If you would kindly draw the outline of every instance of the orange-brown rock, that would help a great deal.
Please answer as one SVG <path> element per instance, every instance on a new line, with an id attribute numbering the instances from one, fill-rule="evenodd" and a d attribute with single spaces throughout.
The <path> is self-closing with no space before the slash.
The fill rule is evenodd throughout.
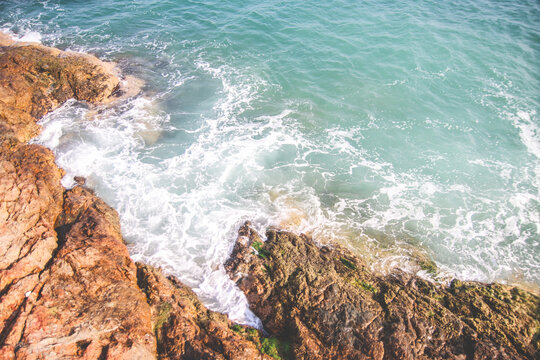
<path id="1" fill-rule="evenodd" d="M 449 289 L 415 276 L 397 271 L 388 276 L 377 276 L 356 256 L 339 246 L 318 248 L 309 237 L 269 228 L 266 242 L 246 223 L 241 229 L 232 254 L 226 265 L 226 269 L 246 295 L 251 308 L 271 334 L 291 343 L 292 358 L 309 360 L 326 359 L 485 359 L 540 359 L 540 299 L 536 295 L 514 287 L 493 284 L 463 283 L 455 280 Z"/>
<path id="2" fill-rule="evenodd" d="M 109 100 L 118 87 L 118 79 L 112 74 L 110 66 L 91 56 L 64 52 L 38 45 L 15 43 L 0 33 L 0 359 L 153 359 L 157 357 L 165 359 L 270 359 L 259 350 L 269 343 L 257 330 L 233 325 L 224 315 L 209 311 L 199 302 L 192 291 L 173 278 L 165 278 L 160 271 L 139 264 L 139 281 L 144 287 L 144 293 L 138 286 L 136 268 L 121 237 L 118 214 L 90 191 L 80 186 L 67 191 L 59 183 L 64 172 L 56 166 L 52 152 L 40 146 L 21 144 L 39 133 L 38 119 L 69 98 L 100 104 Z M 137 86 L 123 90 L 125 97 L 138 91 Z M 84 184 L 84 179 L 77 179 L 78 184 Z"/>
<path id="3" fill-rule="evenodd" d="M 38 145 L 23 145 L 10 148 L 3 147 L 0 152 L 0 344 L 5 344 L 7 335 L 11 330 L 27 299 L 26 294 L 35 291 L 38 286 L 40 274 L 50 260 L 57 246 L 57 238 L 54 226 L 56 219 L 62 208 L 62 199 L 63 189 L 60 183 L 62 172 L 54 163 L 54 155 L 48 150 Z"/>
<path id="4" fill-rule="evenodd" d="M 1 138 L 13 137 L 21 142 L 25 142 L 38 134 L 40 129 L 36 122 L 44 115 L 70 98 L 86 101 L 90 103 L 103 103 L 110 99 L 112 94 L 119 88 L 119 79 L 114 74 L 112 64 L 103 62 L 90 55 L 71 52 L 66 52 L 36 44 L 13 42 L 3 34 L 0 38 L 0 134 Z"/>
<path id="5" fill-rule="evenodd" d="M 155 359 L 155 339 L 153 335 L 150 311 L 146 298 L 137 285 L 136 270 L 121 237 L 117 213 L 89 191 L 79 186 L 65 192 L 63 212 L 58 218 L 59 248 L 39 276 L 39 282 L 25 298 L 18 311 L 2 333 L 2 354 L 5 358 L 30 359 L 62 359 L 71 358 L 94 359 Z"/>
<path id="6" fill-rule="evenodd" d="M 55 165 L 52 152 L 38 145 L 25 145 L 21 143 L 36 135 L 39 129 L 35 121 L 70 97 L 95 103 L 107 101 L 118 85 L 118 79 L 111 73 L 111 67 L 92 56 L 65 52 L 42 46 L 14 42 L 2 35 L 0 39 L 0 358 L 63 358 L 77 356 L 112 358 L 152 358 L 155 353 L 155 340 L 151 330 L 150 311 L 143 294 L 137 286 L 135 267 L 121 238 L 116 213 L 99 199 L 79 188 L 68 192 L 64 203 L 64 189 L 59 182 L 64 172 Z M 141 314 L 134 318 L 130 316 L 132 310 L 138 310 Z M 58 237 L 56 225 L 66 231 Z"/>
<path id="7" fill-rule="evenodd" d="M 154 323 L 154 328 L 158 342 L 158 353 L 160 359 L 174 360 L 179 359 L 223 360 L 230 359 L 243 359 L 247 360 L 264 359 L 268 360 L 273 359 L 259 350 L 262 337 L 258 331 L 234 325 L 225 315 L 208 310 L 198 299 L 191 289 L 181 283 L 175 277 L 165 277 L 161 271 L 150 266 L 137 263 L 139 286 L 145 291 L 148 301 L 152 308 Z"/>

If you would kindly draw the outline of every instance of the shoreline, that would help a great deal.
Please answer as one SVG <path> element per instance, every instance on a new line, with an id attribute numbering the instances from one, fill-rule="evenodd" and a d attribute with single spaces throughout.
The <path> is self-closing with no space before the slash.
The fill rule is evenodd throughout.
<path id="1" fill-rule="evenodd" d="M 133 263 L 121 234 L 118 213 L 81 184 L 67 190 L 59 183 L 65 172 L 56 166 L 52 152 L 43 146 L 27 143 L 40 129 L 35 124 L 39 118 L 64 102 L 48 97 L 57 94 L 53 89 L 64 86 L 61 80 L 64 75 L 75 76 L 80 81 L 69 84 L 69 89 L 76 99 L 96 104 L 110 103 L 122 98 L 117 96 L 120 79 L 91 54 L 82 56 L 34 44 L 17 44 L 20 46 L 0 46 L 0 61 L 17 69 L 0 68 L 0 90 L 17 96 L 1 98 L 3 106 L 0 110 L 0 159 L 2 174 L 0 185 L 0 217 L 6 222 L 0 226 L 0 243 L 5 250 L 0 256 L 0 359 L 80 358 L 85 359 L 150 359 L 218 357 L 225 352 L 228 358 L 271 359 L 259 350 L 266 340 L 258 330 L 249 328 L 249 338 L 233 331 L 234 324 L 225 316 L 206 309 L 191 290 L 173 277 L 166 277 L 158 268 Z M 14 101 L 6 104 L 5 100 L 28 97 L 43 99 L 41 104 Z M 31 82 L 17 76 L 22 72 L 43 80 Z M 97 89 L 90 96 L 78 97 L 93 86 Z M 36 73 L 34 64 L 49 63 L 45 68 L 39 65 Z M 26 84 L 22 91 L 13 84 Z M 55 72 L 55 65 L 62 66 L 62 71 Z M 13 119 L 22 114 L 22 119 Z"/>
<path id="2" fill-rule="evenodd" d="M 391 333 L 370 340 L 358 348 L 358 339 L 367 339 L 364 335 L 343 339 L 312 335 L 324 327 L 345 329 L 351 326 L 338 317 L 331 320 L 321 318 L 320 323 L 307 321 L 302 315 L 288 319 L 297 325 L 288 328 L 268 316 L 279 313 L 283 320 L 299 312 L 299 305 L 288 299 L 288 314 L 272 308 L 297 291 L 301 292 L 306 309 L 319 314 L 321 300 L 305 287 L 287 287 L 268 280 L 274 274 L 303 281 L 322 281 L 313 290 L 327 289 L 325 269 L 338 269 L 333 281 L 336 285 L 338 297 L 353 293 L 358 295 L 355 312 L 363 313 L 366 305 L 374 312 L 380 296 L 405 289 L 413 282 L 424 284 L 409 294 L 422 299 L 421 304 L 431 304 L 430 296 L 443 296 L 453 299 L 449 291 L 425 282 L 414 275 L 397 272 L 384 280 L 366 270 L 362 260 L 341 248 L 316 247 L 310 238 L 270 229 L 269 243 L 264 243 L 247 225 L 241 228 L 237 244 L 227 263 L 229 275 L 238 281 L 246 294 L 254 312 L 262 318 L 265 329 L 270 329 L 271 337 L 264 337 L 260 331 L 234 324 L 224 316 L 207 310 L 185 286 L 172 277 L 167 278 L 151 266 L 133 263 L 121 235 L 116 212 L 93 194 L 91 190 L 78 186 L 68 190 L 60 185 L 62 170 L 56 167 L 52 153 L 41 146 L 24 144 L 40 130 L 34 126 L 38 118 L 61 104 L 69 91 L 64 90 L 58 99 L 45 99 L 41 108 L 30 111 L 25 107 L 36 105 L 33 101 L 10 113 L 13 119 L 23 115 L 26 123 L 10 122 L 8 127 L 0 127 L 2 160 L 11 171 L 3 188 L 2 200 L 7 219 L 26 219 L 27 223 L 11 223 L 15 229 L 1 242 L 9 248 L 19 247 L 18 255 L 3 256 L 15 261 L 3 269 L 11 269 L 8 277 L 4 271 L 0 302 L 2 318 L 1 342 L 7 344 L 0 351 L 0 356 L 22 358 L 39 358 L 39 354 L 54 349 L 59 357 L 74 354 L 83 358 L 92 358 L 97 354 L 106 358 L 179 358 L 211 353 L 229 358 L 318 358 L 316 354 L 326 354 L 323 348 L 328 347 L 328 356 L 369 356 L 383 359 L 398 350 L 417 356 L 431 345 L 426 343 L 418 348 L 409 349 L 407 343 L 398 341 L 394 351 Z M 98 86 L 92 97 L 78 99 L 99 103 L 112 103 L 121 80 L 106 66 L 100 67 L 98 58 L 87 55 L 80 58 L 74 56 L 74 62 L 89 65 L 83 88 L 90 83 Z M 315 278 L 308 271 L 303 278 L 290 262 L 297 257 L 296 249 L 288 249 L 291 258 L 285 259 L 268 246 L 284 238 L 303 245 L 316 258 L 338 251 L 337 261 L 330 266 L 324 261 L 314 264 Z M 111 327 L 87 301 L 85 292 L 92 282 L 99 284 L 94 290 L 97 294 L 106 291 L 92 300 L 102 305 L 107 304 L 116 310 L 110 314 L 124 331 L 111 336 Z M 443 308 L 462 328 L 456 337 L 464 336 L 481 344 L 504 344 L 477 329 L 472 329 L 483 336 L 475 337 L 462 329 L 473 326 L 459 318 L 460 309 Z M 517 350 L 515 343 L 509 349 L 512 357 L 538 354 L 537 334 L 525 332 L 523 339 L 530 342 Z M 502 289 L 499 294 L 509 293 L 528 300 L 526 325 L 539 324 L 538 313 L 534 314 L 535 295 Z M 473 289 L 485 304 L 483 289 L 491 287 L 476 283 L 454 282 L 453 289 Z M 41 62 L 44 53 L 57 58 L 61 50 L 19 43 L 20 49 L 37 48 L 42 51 L 36 60 Z M 420 323 L 427 322 L 433 331 L 443 331 L 443 323 L 432 323 L 427 309 L 423 314 L 412 314 Z M 121 271 L 109 279 L 100 267 L 111 259 L 110 269 L 120 266 Z M 410 298 L 402 298 L 395 311 L 409 313 Z M 104 331 L 84 333 L 84 323 L 94 321 L 95 316 L 99 321 L 92 324 Z M 369 329 L 375 318 L 359 316 L 353 320 Z M 359 269 L 367 280 L 353 279 L 347 271 Z M 15 187 L 29 189 L 27 197 L 13 193 Z M 462 349 L 445 345 L 457 359 Z M 67 280 L 61 275 L 71 266 L 73 280 Z M 411 330 L 401 329 L 398 334 L 402 340 L 409 336 Z M 82 321 L 70 318 L 77 310 L 85 317 Z M 79 297 L 73 297 L 60 287 L 78 291 Z M 28 234 L 30 228 L 45 229 L 40 234 Z M 289 335 L 292 340 L 287 350 L 282 342 Z M 23 203 L 12 209 L 17 215 L 8 210 L 13 201 Z M 186 323 L 199 330 L 181 331 Z M 488 319 L 477 320 L 489 330 Z M 132 311 L 141 316 L 138 320 L 130 319 Z M 420 296 L 428 288 L 428 301 Z M 407 280 L 391 283 L 394 276 Z M 479 348 L 492 355 L 489 346 Z M 72 324 L 62 329 L 57 328 L 61 323 Z M 219 348 L 211 347 L 216 340 L 221 344 Z M 43 91 L 30 86 L 26 91 Z M 106 250 L 115 249 L 118 254 L 113 255 Z M 123 290 L 115 294 L 120 282 Z M 188 317 L 184 313 L 193 304 Z M 192 332 L 207 334 L 201 338 Z M 309 257 L 300 263 L 310 263 Z M 435 310 L 443 312 L 440 304 Z M 74 305 L 79 300 L 84 306 Z M 36 260 L 30 266 L 28 259 Z M 57 308 L 66 308 L 65 314 Z M 279 264 L 285 267 L 279 272 Z M 383 317 L 380 321 L 392 321 Z M 61 57 L 70 59 L 71 54 Z"/>
<path id="3" fill-rule="evenodd" d="M 522 272 L 524 279 L 538 283 L 536 274 L 534 221 L 536 209 L 533 182 L 526 192 L 533 195 L 527 203 L 515 188 L 500 187 L 497 194 L 467 186 L 457 190 L 419 175 L 409 182 L 402 167 L 406 162 L 388 162 L 390 167 L 376 161 L 373 145 L 358 140 L 364 136 L 384 136 L 384 132 L 343 125 L 343 134 L 320 144 L 308 142 L 302 131 L 294 132 L 294 127 L 305 122 L 297 118 L 303 110 L 279 104 L 280 113 L 266 110 L 264 96 L 257 100 L 266 90 L 248 90 L 258 79 L 241 80 L 239 75 L 252 73 L 222 55 L 217 63 L 210 58 L 204 67 L 191 58 L 192 51 L 175 46 L 181 39 L 167 41 L 169 51 L 145 52 L 153 38 L 134 46 L 119 37 L 118 52 L 114 41 L 82 38 L 70 40 L 42 29 L 44 42 L 82 51 L 93 51 L 119 63 L 125 71 L 136 74 L 147 81 L 145 92 L 158 114 L 151 113 L 131 100 L 120 112 L 115 108 L 106 110 L 93 125 L 85 125 L 81 118 L 72 126 L 65 116 L 54 114 L 51 118 L 64 118 L 68 121 L 49 122 L 50 130 L 58 133 L 56 145 L 47 143 L 58 155 L 58 160 L 70 175 L 86 175 L 91 185 L 122 213 L 122 224 L 150 223 L 154 201 L 152 194 L 164 194 L 160 201 L 165 206 L 160 222 L 166 226 L 154 229 L 152 225 L 126 226 L 128 238 L 138 246 L 143 257 L 182 268 L 182 262 L 174 259 L 186 259 L 194 269 L 192 287 L 205 282 L 206 275 L 196 277 L 204 269 L 191 262 L 192 253 L 182 250 L 174 251 L 176 241 L 170 241 L 168 246 L 161 246 L 171 238 L 197 249 L 205 247 L 222 250 L 234 242 L 235 219 L 253 219 L 257 207 L 261 208 L 259 226 L 280 224 L 278 220 L 295 204 L 287 204 L 288 190 L 295 194 L 289 197 L 309 216 L 295 232 L 316 231 L 314 238 L 325 242 L 334 237 L 342 244 L 347 242 L 365 254 L 354 233 L 366 234 L 374 253 L 404 256 L 394 260 L 407 262 L 408 245 L 421 243 L 442 271 L 458 278 L 475 281 L 512 283 L 514 270 Z M 355 159 L 362 159 L 356 172 L 373 174 L 364 184 L 334 162 L 324 164 L 332 178 L 341 177 L 345 188 L 354 185 L 358 192 L 342 192 L 339 186 L 325 194 L 326 181 L 311 164 L 318 150 L 331 152 L 339 158 L 339 144 L 347 145 L 347 136 L 354 138 L 355 156 L 344 155 L 344 161 L 354 166 Z M 155 128 L 166 129 L 155 146 L 139 147 L 140 137 L 136 130 L 147 117 Z M 237 109 L 241 117 L 221 111 L 221 106 L 229 107 L 231 95 L 237 102 L 254 98 L 258 105 L 251 111 L 243 102 Z M 473 163 L 475 170 L 490 172 L 497 178 L 493 164 L 484 159 Z M 439 173 L 438 165 L 447 162 L 443 155 L 440 161 L 423 160 L 423 168 Z M 226 235 L 213 223 L 211 214 L 217 214 L 221 220 L 229 218 Z M 198 232 L 187 218 L 204 219 L 205 232 Z M 274 154 L 273 147 L 292 161 L 273 164 Z M 382 166 L 382 170 L 373 171 L 364 163 L 363 150 L 374 161 L 373 166 Z M 204 206 L 182 207 L 183 202 L 203 199 L 210 195 Z M 82 103 L 67 107 L 66 113 L 87 111 Z M 203 249 L 196 254 L 205 258 L 201 263 L 217 266 Z M 261 124 L 271 136 L 253 139 Z M 234 214 L 227 209 L 227 198 L 235 198 L 237 189 L 240 196 L 232 203 Z M 456 177 L 452 181 L 463 184 L 476 181 L 468 177 Z M 174 54 L 184 54 L 165 65 L 168 53 L 174 49 Z M 311 154 L 305 166 L 297 167 L 308 148 Z M 262 159 L 269 164 L 261 173 L 254 166 Z M 245 210 L 241 198 L 248 198 L 255 211 Z M 283 197 L 276 199 L 268 198 L 269 193 L 282 189 Z M 231 68 L 217 76 L 215 71 L 230 61 Z M 210 291 L 205 294 L 214 301 L 224 292 Z M 241 152 L 252 141 L 255 152 L 245 155 Z M 273 173 L 285 174 L 279 184 L 274 183 Z M 243 136 L 225 136 L 230 124 L 234 132 Z M 106 140 L 111 133 L 117 133 L 118 143 Z M 295 133 L 297 140 L 284 141 L 287 133 Z M 283 92 L 284 97 L 295 103 L 295 95 Z M 205 87 L 205 94 L 199 96 L 195 89 L 200 86 Z M 121 147 L 127 150 L 125 158 L 115 151 Z M 263 114 L 265 119 L 251 119 L 250 114 Z M 172 253 L 150 250 L 171 247 Z M 476 201 L 487 204 L 495 200 L 493 207 L 483 207 Z M 228 181 L 225 187 L 219 187 L 220 177 Z M 179 225 L 171 226 L 172 222 L 165 219 L 179 219 Z M 397 176 L 385 181 L 384 172 Z M 248 91 L 249 96 L 234 95 L 242 90 Z M 516 196 L 521 199 L 518 207 L 512 205 Z M 389 188 L 394 195 L 392 200 L 385 195 Z M 399 130 L 397 136 L 415 134 Z M 196 183 L 189 180 L 198 177 L 206 179 Z M 455 199 L 454 203 L 444 205 L 449 198 Z M 232 307 L 224 303 L 220 311 Z M 313 122 L 326 121 L 315 116 Z M 361 115 L 357 120 L 363 124 L 365 120 Z M 330 127 L 342 127 L 329 121 Z M 395 152 L 389 150 L 387 154 L 391 158 Z M 445 221 L 437 225 L 440 215 Z M 383 268 L 392 262 L 384 260 Z M 186 127 L 196 132 L 183 132 Z M 242 181 L 232 182 L 237 175 Z M 413 195 L 425 192 L 426 197 Z M 137 119 L 130 125 L 129 117 Z M 81 131 L 85 135 L 75 140 Z M 153 176 L 144 177 L 148 170 Z M 202 98 L 212 96 L 206 103 Z M 93 154 L 85 154 L 87 147 Z M 336 183 L 329 178 L 328 184 Z"/>

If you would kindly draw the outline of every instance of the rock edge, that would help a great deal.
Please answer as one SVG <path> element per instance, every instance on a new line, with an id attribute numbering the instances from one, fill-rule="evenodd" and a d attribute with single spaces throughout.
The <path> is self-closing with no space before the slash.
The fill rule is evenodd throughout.
<path id="1" fill-rule="evenodd" d="M 241 229 L 231 256 L 225 265 L 230 276 L 245 294 L 252 310 L 262 321 L 269 333 L 290 344 L 290 358 L 300 359 L 540 359 L 540 297 L 516 287 L 453 280 L 449 288 L 430 282 L 412 274 L 396 271 L 386 276 L 377 276 L 356 256 L 349 251 L 338 246 L 320 248 L 306 235 L 298 235 L 277 229 L 267 229 L 265 242 L 248 221 Z"/>
<path id="2" fill-rule="evenodd" d="M 134 92 L 124 90 L 112 64 L 105 63 L 90 55 L 67 52 L 39 45 L 15 42 L 0 35 L 0 359 L 236 359 L 270 359 L 260 350 L 263 339 L 259 331 L 235 325 L 223 315 L 210 311 L 200 303 L 193 292 L 173 277 L 165 277 L 158 268 L 132 262 L 121 235 L 118 214 L 90 190 L 80 185 L 67 191 L 60 182 L 64 172 L 55 165 L 53 152 L 39 145 L 27 145 L 27 141 L 39 133 L 38 119 L 70 98 L 99 105 L 115 101 Z M 78 178 L 77 183 L 84 184 L 84 179 Z"/>

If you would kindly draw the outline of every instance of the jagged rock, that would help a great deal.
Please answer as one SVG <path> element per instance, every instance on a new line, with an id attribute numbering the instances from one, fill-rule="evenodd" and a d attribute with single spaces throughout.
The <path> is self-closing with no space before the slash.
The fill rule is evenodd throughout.
<path id="1" fill-rule="evenodd" d="M 70 97 L 98 104 L 109 100 L 118 86 L 118 79 L 112 74 L 108 65 L 89 55 L 69 53 L 37 45 L 15 43 L 0 33 L 0 359 L 154 359 L 158 355 L 164 359 L 270 359 L 260 349 L 273 355 L 272 341 L 263 337 L 257 330 L 232 324 L 225 315 L 209 311 L 199 302 L 193 292 L 173 278 L 165 278 L 160 271 L 144 265 L 139 265 L 139 277 L 121 236 L 117 213 L 89 190 L 78 186 L 66 192 L 59 182 L 64 172 L 55 165 L 53 153 L 41 146 L 21 144 L 40 132 L 35 121 Z M 128 97 L 138 91 L 137 86 L 119 91 Z M 76 183 L 84 185 L 84 178 L 76 177 Z M 138 287 L 137 279 L 145 292 Z M 158 335 L 159 347 L 154 334 Z"/>
<path id="2" fill-rule="evenodd" d="M 75 183 L 77 183 L 79 185 L 84 186 L 86 183 L 86 178 L 81 176 L 75 176 L 74 179 Z"/>
<path id="3" fill-rule="evenodd" d="M 447 288 L 399 271 L 384 277 L 373 274 L 358 257 L 338 246 L 318 248 L 308 236 L 270 229 L 266 233 L 266 243 L 247 223 L 240 229 L 238 239 L 226 267 L 231 277 L 245 293 L 252 309 L 261 319 L 265 327 L 271 334 L 292 341 L 292 357 L 298 359 L 534 359 L 539 357 L 540 299 L 535 295 L 514 287 L 491 284 L 453 282 L 451 287 Z"/>
<path id="4" fill-rule="evenodd" d="M 116 212 L 88 191 L 79 187 L 65 193 L 60 181 L 64 172 L 55 165 L 53 153 L 41 146 L 20 144 L 37 134 L 39 128 L 34 122 L 70 97 L 94 103 L 107 101 L 118 85 L 118 78 L 112 74 L 110 67 L 91 56 L 66 52 L 38 45 L 13 43 L 0 36 L 0 359 L 56 359 L 67 358 L 140 359 L 155 358 L 155 339 L 152 332 L 150 310 L 144 295 L 137 285 L 135 265 L 130 258 L 121 236 Z"/>
<path id="5" fill-rule="evenodd" d="M 4 327 L 0 357 L 22 359 L 60 359 L 71 358 L 94 359 L 155 359 L 155 340 L 152 330 L 150 310 L 144 295 L 137 285 L 136 270 L 121 236 L 117 213 L 89 191 L 80 186 L 65 192 L 63 211 L 57 221 L 59 248 L 40 275 L 37 285 L 26 296 L 19 310 L 11 320 L 11 326 Z"/>
<path id="6" fill-rule="evenodd" d="M 20 43 L 13 42 L 3 35 L 0 39 L 0 140 L 12 137 L 21 142 L 25 142 L 38 134 L 41 128 L 35 123 L 41 117 L 67 100 L 72 98 L 93 103 L 102 103 L 111 99 L 111 95 L 119 88 L 119 78 L 113 74 L 113 64 L 103 62 L 91 55 L 64 51 L 36 44 Z"/>
<path id="7" fill-rule="evenodd" d="M 154 329 L 158 343 L 158 353 L 160 359 L 224 359 L 247 359 L 272 359 L 267 355 L 263 354 L 256 345 L 261 343 L 260 333 L 256 330 L 235 325 L 223 314 L 208 310 L 198 299 L 193 291 L 173 277 L 165 277 L 161 271 L 148 265 L 137 263 L 137 273 L 140 288 L 146 293 L 147 299 L 152 308 Z"/>
<path id="8" fill-rule="evenodd" d="M 24 306 L 27 294 L 34 291 L 38 286 L 40 274 L 50 260 L 57 246 L 57 240 L 54 223 L 62 208 L 62 197 L 63 189 L 60 182 L 63 173 L 54 163 L 54 156 L 48 149 L 35 145 L 23 145 L 10 148 L 2 148 L 0 152 L 0 345 L 5 344 L 6 337 L 14 325 L 15 320 Z"/>

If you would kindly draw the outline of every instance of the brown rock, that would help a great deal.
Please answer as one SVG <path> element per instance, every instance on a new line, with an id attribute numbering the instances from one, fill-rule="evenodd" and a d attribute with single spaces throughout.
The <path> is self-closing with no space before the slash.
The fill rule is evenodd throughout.
<path id="1" fill-rule="evenodd" d="M 121 237 L 116 212 L 89 192 L 79 187 L 65 194 L 60 182 L 63 172 L 54 163 L 54 156 L 49 150 L 37 145 L 22 145 L 19 141 L 26 141 L 39 132 L 36 120 L 69 98 L 74 98 L 94 103 L 106 101 L 118 85 L 118 79 L 112 74 L 110 66 L 91 56 L 64 52 L 38 45 L 15 43 L 1 35 L 0 46 L 0 358 L 56 359 L 69 357 L 122 359 L 155 358 L 155 341 L 151 327 L 150 309 L 143 294 L 136 285 L 136 270 Z M 61 232 L 59 238 L 55 226 L 60 226 Z"/>
<path id="2" fill-rule="evenodd" d="M 539 357 L 540 318 L 539 313 L 540 299 L 535 295 L 519 289 L 502 285 L 454 282 L 452 287 L 446 288 L 409 274 L 398 272 L 384 277 L 373 274 L 360 259 L 339 246 L 318 248 L 309 237 L 276 230 L 268 230 L 266 243 L 247 223 L 241 229 L 231 257 L 226 264 L 226 269 L 246 295 L 252 309 L 261 319 L 266 329 L 275 336 L 292 341 L 292 351 L 295 359 L 531 359 Z"/>
<path id="3" fill-rule="evenodd" d="M 152 308 L 154 329 L 158 342 L 158 353 L 160 359 L 272 359 L 267 355 L 263 354 L 259 349 L 262 337 L 257 330 L 235 325 L 225 315 L 208 310 L 198 299 L 193 291 L 173 277 L 165 277 L 161 271 L 150 266 L 138 263 L 137 265 L 139 285 L 146 294 L 148 301 Z"/>
<path id="4" fill-rule="evenodd" d="M 86 183 L 86 178 L 81 176 L 76 176 L 75 175 L 74 180 L 78 185 L 84 186 Z"/>
<path id="5" fill-rule="evenodd" d="M 39 283 L 25 300 L 18 314 L 12 321 L 12 326 L 3 335 L 3 355 L 8 357 L 10 353 L 18 359 L 60 359 L 64 358 L 101 359 L 155 359 L 155 339 L 153 335 L 149 306 L 144 295 L 137 285 L 136 270 L 121 237 L 117 213 L 89 191 L 79 186 L 65 193 L 64 211 L 57 221 L 60 247 L 46 268 L 39 276 Z"/>
<path id="6" fill-rule="evenodd" d="M 270 359 L 260 349 L 273 353 L 272 343 L 256 330 L 232 324 L 224 315 L 209 311 L 199 302 L 193 292 L 173 278 L 165 278 L 160 271 L 139 264 L 139 281 L 144 287 L 145 293 L 137 286 L 137 271 L 122 240 L 117 213 L 90 191 L 80 186 L 65 192 L 60 183 L 63 172 L 54 163 L 51 151 L 36 145 L 20 145 L 40 132 L 35 121 L 70 97 L 98 104 L 107 101 L 118 86 L 118 80 L 111 72 L 109 65 L 90 56 L 65 52 L 37 45 L 16 43 L 0 34 L 0 359 L 152 359 L 156 357 L 156 334 L 159 340 L 159 357 L 165 359 Z M 122 90 L 125 96 L 135 95 L 138 86 Z M 82 186 L 86 179 L 76 176 L 75 181 Z"/>
<path id="7" fill-rule="evenodd" d="M 13 329 L 15 319 L 22 310 L 26 301 L 25 294 L 36 291 L 40 274 L 50 260 L 57 246 L 57 239 L 54 227 L 55 220 L 62 209 L 63 198 L 62 197 L 63 189 L 60 183 L 62 172 L 54 163 L 54 155 L 48 150 L 38 145 L 21 145 L 9 149 L 4 147 L 0 153 L 0 344 L 4 344 L 8 333 Z"/>
<path id="8" fill-rule="evenodd" d="M 36 44 L 20 43 L 5 40 L 0 42 L 0 134 L 2 138 L 13 137 L 21 142 L 25 142 L 38 134 L 40 129 L 36 122 L 41 117 L 67 100 L 72 98 L 93 103 L 100 103 L 108 101 L 113 93 L 119 88 L 119 79 L 113 74 L 113 64 L 103 62 L 90 55 L 71 52 L 66 52 Z"/>

